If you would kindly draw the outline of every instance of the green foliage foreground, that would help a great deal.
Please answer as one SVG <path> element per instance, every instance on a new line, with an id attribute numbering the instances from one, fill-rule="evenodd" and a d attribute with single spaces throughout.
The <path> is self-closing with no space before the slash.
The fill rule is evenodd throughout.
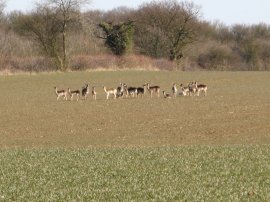
<path id="1" fill-rule="evenodd" d="M 0 201 L 270 201 L 270 170 L 269 166 L 270 158 L 270 146 L 264 146 L 205 147 L 182 147 L 172 148 L 116 149 L 89 149 L 67 150 L 56 149 L 50 150 L 1 150 L 0 155 Z"/>

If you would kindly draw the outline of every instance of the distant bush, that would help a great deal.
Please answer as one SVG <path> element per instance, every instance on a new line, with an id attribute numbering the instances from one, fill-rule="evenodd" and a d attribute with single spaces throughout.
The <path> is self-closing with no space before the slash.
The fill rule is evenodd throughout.
<path id="1" fill-rule="evenodd" d="M 217 46 L 213 47 L 210 47 L 208 51 L 198 56 L 198 64 L 201 68 L 211 70 L 231 70 L 232 68 L 234 58 L 232 50 L 228 47 L 224 46 Z"/>
<path id="2" fill-rule="evenodd" d="M 153 70 L 157 69 L 160 70 L 172 70 L 175 68 L 175 64 L 172 62 L 166 59 L 153 59 L 153 58 L 141 55 L 128 55 L 120 57 L 109 54 L 101 54 L 97 55 L 82 55 L 74 56 L 71 61 L 71 70 L 86 70 L 109 69 L 140 69 Z"/>
<path id="3" fill-rule="evenodd" d="M 269 41 L 268 43 L 263 42 L 263 44 L 261 44 L 259 52 L 259 56 L 261 60 L 261 68 L 259 69 L 264 70 L 270 70 L 270 45 Z"/>
<path id="4" fill-rule="evenodd" d="M 0 60 L 1 65 L 2 64 L 0 68 L 0 71 L 5 71 L 7 70 L 11 72 L 38 72 L 55 71 L 56 69 L 53 62 L 51 62 L 47 59 L 43 57 L 11 57 L 7 59 L 6 59 L 3 61 Z"/>

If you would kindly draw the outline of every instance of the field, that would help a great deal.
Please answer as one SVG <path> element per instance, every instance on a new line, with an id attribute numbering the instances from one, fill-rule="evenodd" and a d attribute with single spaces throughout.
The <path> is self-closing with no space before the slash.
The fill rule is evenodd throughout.
<path id="1" fill-rule="evenodd" d="M 152 71 L 105 71 L 97 72 L 48 73 L 30 75 L 0 76 L 0 90 L 1 94 L 0 105 L 0 163 L 0 201 L 133 201 L 202 201 L 270 201 L 270 156 L 269 152 L 270 134 L 270 72 L 182 72 Z M 174 99 L 151 98 L 148 94 L 143 98 L 106 99 L 101 86 L 117 87 L 121 81 L 132 86 L 140 86 L 147 82 L 160 85 L 163 90 L 170 92 L 173 82 L 185 84 L 194 80 L 208 85 L 208 95 L 197 97 L 178 97 Z M 93 101 L 90 96 L 87 100 L 73 101 L 56 101 L 53 87 L 74 89 L 82 87 L 87 82 L 98 90 L 97 100 Z"/>

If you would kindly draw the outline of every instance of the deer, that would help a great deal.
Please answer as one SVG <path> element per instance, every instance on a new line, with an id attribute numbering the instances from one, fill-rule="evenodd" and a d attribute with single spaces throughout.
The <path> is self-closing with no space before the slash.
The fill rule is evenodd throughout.
<path id="1" fill-rule="evenodd" d="M 182 91 L 182 95 L 185 96 L 190 95 L 189 87 L 186 87 L 182 85 L 184 84 L 180 84 L 180 87 Z"/>
<path id="2" fill-rule="evenodd" d="M 207 94 L 207 85 L 203 84 L 199 84 L 196 82 L 195 81 L 196 91 L 198 96 L 199 96 L 201 91 L 202 93 L 203 91 L 205 97 Z"/>
<path id="3" fill-rule="evenodd" d="M 62 98 L 63 96 L 63 100 L 67 100 L 67 91 L 65 90 L 58 90 L 57 87 L 54 87 L 57 98 L 57 102 L 61 96 Z"/>
<path id="4" fill-rule="evenodd" d="M 142 98 L 143 97 L 145 93 L 145 85 L 142 86 L 144 87 L 137 87 L 137 98 L 140 94 Z"/>
<path id="5" fill-rule="evenodd" d="M 160 93 L 159 95 L 160 91 L 160 86 L 150 86 L 148 82 L 147 84 L 145 84 L 150 94 L 151 98 L 152 98 L 154 92 L 156 92 L 158 97 L 160 97 Z"/>
<path id="6" fill-rule="evenodd" d="M 135 87 L 128 87 L 126 84 L 124 87 L 126 94 L 127 97 L 132 95 L 132 97 L 138 96 L 137 95 L 137 88 Z"/>
<path id="7" fill-rule="evenodd" d="M 173 96 L 176 97 L 177 95 L 177 90 L 178 92 L 176 84 L 174 83 L 173 82 L 172 90 Z"/>
<path id="8" fill-rule="evenodd" d="M 169 99 L 173 98 L 172 97 L 168 92 L 167 94 L 164 90 L 163 93 L 164 98 Z"/>
<path id="9" fill-rule="evenodd" d="M 92 89 L 92 99 L 96 100 L 96 97 L 97 93 L 95 89 L 95 86 L 93 86 Z"/>
<path id="10" fill-rule="evenodd" d="M 108 100 L 110 95 L 114 95 L 114 99 L 116 99 L 117 93 L 117 89 L 112 88 L 108 89 L 107 90 L 106 86 L 103 86 L 103 89 L 106 94 L 106 99 Z"/>
<path id="11" fill-rule="evenodd" d="M 122 97 L 123 99 L 124 95 L 124 90 L 125 92 L 124 88 L 125 84 L 124 83 L 120 83 L 120 85 L 121 86 L 117 87 L 117 98 L 120 97 Z"/>
<path id="12" fill-rule="evenodd" d="M 85 84 L 84 88 L 83 86 L 82 89 L 82 95 L 86 101 L 87 96 L 89 93 L 89 84 Z"/>
<path id="13" fill-rule="evenodd" d="M 188 84 L 189 92 L 189 96 L 191 96 L 193 94 L 195 97 L 197 89 L 195 83 L 196 82 L 191 82 Z"/>
<path id="14" fill-rule="evenodd" d="M 68 92 L 70 96 L 71 101 L 73 101 L 73 96 L 76 95 L 77 97 L 77 102 L 79 100 L 80 94 L 80 90 L 73 90 L 72 92 L 70 88 L 68 88 Z"/>

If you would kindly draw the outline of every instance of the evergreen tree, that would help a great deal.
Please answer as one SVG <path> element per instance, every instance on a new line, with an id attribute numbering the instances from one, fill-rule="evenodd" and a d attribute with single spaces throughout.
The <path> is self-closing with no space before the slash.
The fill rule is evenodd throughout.
<path id="1" fill-rule="evenodd" d="M 100 23 L 99 26 L 102 30 L 104 34 L 104 37 L 100 37 L 104 39 L 105 39 L 105 45 L 116 55 L 123 55 L 129 51 L 131 51 L 133 46 L 133 40 L 134 26 L 132 21 L 127 21 L 129 22 L 126 22 L 114 25 L 112 23 L 108 23 L 104 22 Z"/>

